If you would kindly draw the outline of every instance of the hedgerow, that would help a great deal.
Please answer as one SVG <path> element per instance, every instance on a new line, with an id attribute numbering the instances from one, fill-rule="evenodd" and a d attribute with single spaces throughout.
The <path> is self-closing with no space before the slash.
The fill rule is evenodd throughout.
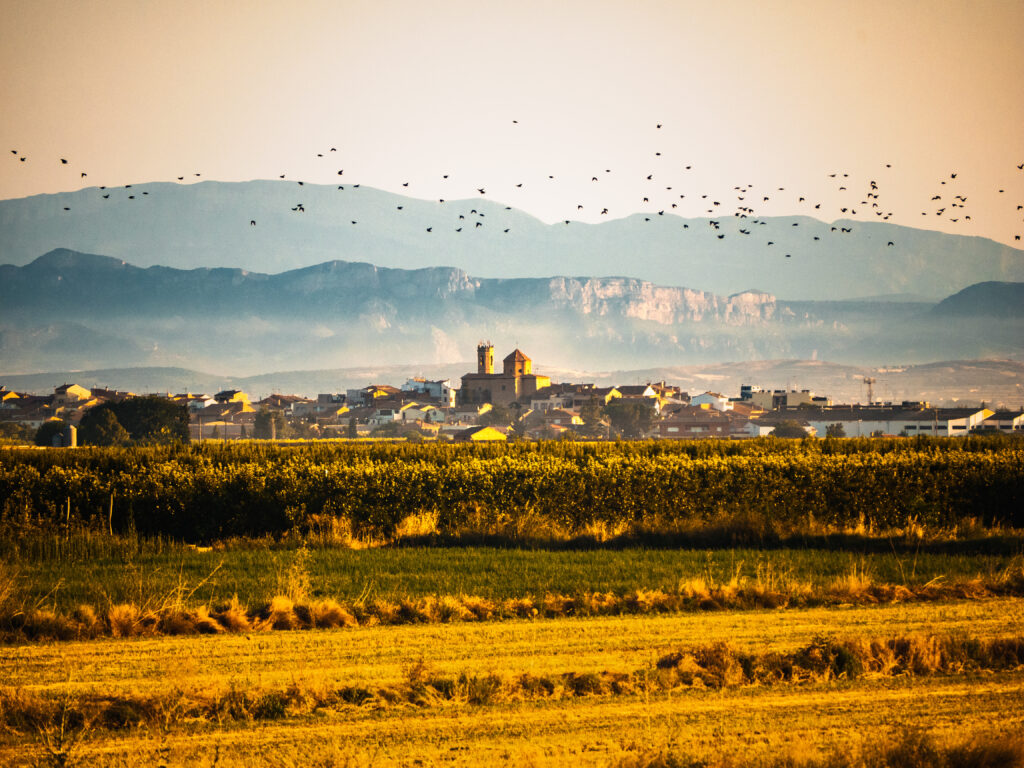
<path id="1" fill-rule="evenodd" d="M 4 450 L 0 454 L 0 525 L 85 523 L 118 532 L 167 535 L 193 541 L 306 531 L 316 520 L 341 519 L 360 535 L 389 537 L 409 515 L 433 515 L 441 532 L 458 532 L 468 524 L 528 517 L 569 532 L 595 526 L 624 524 L 654 529 L 748 514 L 796 527 L 808 524 L 883 530 L 908 526 L 948 527 L 970 518 L 986 524 L 1024 525 L 1024 448 L 1016 441 L 974 439 L 785 441 L 769 439 L 744 442 L 571 444 L 551 443 L 497 446 L 381 445 L 281 446 L 258 444 L 57 450 Z"/>

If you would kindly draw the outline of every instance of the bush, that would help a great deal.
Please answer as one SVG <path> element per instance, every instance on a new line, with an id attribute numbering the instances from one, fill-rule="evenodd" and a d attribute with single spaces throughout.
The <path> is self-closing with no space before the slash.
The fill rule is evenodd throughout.
<path id="1" fill-rule="evenodd" d="M 795 420 L 784 420 L 779 422 L 769 435 L 772 437 L 794 439 L 800 439 L 808 437 L 808 431 Z"/>
<path id="2" fill-rule="evenodd" d="M 62 434 L 67 425 L 63 420 L 57 419 L 52 419 L 43 423 L 37 430 L 34 437 L 35 446 L 52 446 L 54 438 Z"/>

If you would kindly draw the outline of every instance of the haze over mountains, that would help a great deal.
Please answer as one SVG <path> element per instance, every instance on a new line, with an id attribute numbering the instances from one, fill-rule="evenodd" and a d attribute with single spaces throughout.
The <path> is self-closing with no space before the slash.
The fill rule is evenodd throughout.
<path id="1" fill-rule="evenodd" d="M 1020 314 L 991 317 L 992 291 L 1013 295 L 1020 285 L 985 286 L 961 294 L 953 305 L 903 301 L 782 301 L 767 293 L 747 292 L 730 296 L 624 278 L 477 278 L 449 266 L 412 270 L 384 269 L 368 264 L 337 261 L 271 275 L 235 269 L 140 268 L 118 259 L 61 249 L 39 257 L 27 266 L 0 266 L 0 351 L 6 372 L 160 365 L 251 375 L 276 370 L 302 370 L 417 362 L 438 365 L 465 360 L 482 337 L 523 348 L 533 357 L 580 370 L 629 369 L 735 360 L 822 359 L 840 363 L 921 362 L 943 359 L 1022 356 L 1024 320 Z"/>
<path id="2" fill-rule="evenodd" d="M 481 278 L 531 278 L 564 275 L 593 277 L 626 276 L 660 285 L 684 286 L 725 296 L 754 288 L 788 300 L 841 300 L 890 295 L 938 300 L 980 281 L 1024 282 L 1024 252 L 983 238 L 956 236 L 873 221 L 822 222 L 807 217 L 737 218 L 725 205 L 717 218 L 683 219 L 652 205 L 652 212 L 595 224 L 577 222 L 548 224 L 487 198 L 441 202 L 405 197 L 362 186 L 326 186 L 277 180 L 237 183 L 207 182 L 191 185 L 156 183 L 102 190 L 97 188 L 0 202 L 0 263 L 24 265 L 56 247 L 107 255 L 141 266 L 158 265 L 181 268 L 233 267 L 256 272 L 277 273 L 337 260 L 363 262 L 390 268 L 454 267 Z"/>

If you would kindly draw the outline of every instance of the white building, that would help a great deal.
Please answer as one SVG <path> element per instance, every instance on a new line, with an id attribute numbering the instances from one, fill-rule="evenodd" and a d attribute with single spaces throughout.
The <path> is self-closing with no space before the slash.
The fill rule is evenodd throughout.
<path id="1" fill-rule="evenodd" d="M 999 430 L 1001 432 L 1012 432 L 1017 433 L 1024 432 L 1024 411 L 1007 411 L 997 411 L 983 421 L 982 427 L 986 428 Z"/>
<path id="2" fill-rule="evenodd" d="M 845 437 L 862 437 L 877 433 L 899 435 L 964 436 L 984 422 L 993 412 L 987 409 L 975 408 L 912 408 L 866 406 L 860 407 L 808 408 L 794 412 L 816 429 L 818 434 L 824 436 L 829 425 L 842 424 Z"/>
<path id="3" fill-rule="evenodd" d="M 451 379 L 437 380 L 428 380 L 424 378 L 416 377 L 407 380 L 402 387 L 402 391 L 420 393 L 441 401 L 445 407 L 454 407 L 458 389 L 453 387 Z"/>
<path id="4" fill-rule="evenodd" d="M 724 412 L 732 409 L 733 405 L 729 398 L 721 394 L 708 391 L 690 398 L 690 406 L 707 406 L 715 410 Z"/>

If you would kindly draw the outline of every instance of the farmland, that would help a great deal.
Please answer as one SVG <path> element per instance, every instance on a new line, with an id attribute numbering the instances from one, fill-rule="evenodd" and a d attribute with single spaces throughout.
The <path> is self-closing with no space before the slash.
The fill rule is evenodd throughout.
<path id="1" fill-rule="evenodd" d="M 786 748 L 861 746 L 901 728 L 919 726 L 940 734 L 1020 728 L 1024 678 L 1018 668 L 953 675 L 875 675 L 753 685 L 675 684 L 615 692 L 592 681 L 657 670 L 655 661 L 670 651 L 726 641 L 736 650 L 791 652 L 825 635 L 875 637 L 958 633 L 982 641 L 1018 633 L 1024 617 L 1019 600 L 941 606 L 891 606 L 828 611 L 721 613 L 698 617 L 577 619 L 281 633 L 260 637 L 166 638 L 17 647 L 0 650 L 0 675 L 24 695 L 137 701 L 140 723 L 94 725 L 76 750 L 91 765 L 134 765 L 160 759 L 175 763 L 201 755 L 238 765 L 255 748 L 267 764 L 302 764 L 306 749 L 337 760 L 320 764 L 450 764 L 492 760 L 501 764 L 552 763 L 559 759 L 601 766 L 632 752 L 672 745 L 698 755 L 741 753 L 763 755 Z M 30 728 L 3 736 L 0 758 L 16 763 L 37 740 Z M 532 696 L 501 694 L 524 675 L 535 681 L 562 679 L 562 685 Z M 341 687 L 366 692 L 364 698 L 316 705 Z M 232 702 L 200 718 L 188 713 L 210 699 Z M 461 681 L 464 687 L 445 698 L 441 681 Z M 418 681 L 424 697 L 412 701 L 402 696 Z M 275 692 L 288 703 L 272 711 L 265 708 Z M 5 700 L 9 721 L 19 701 Z M 164 716 L 146 716 L 145 701 Z M 567 673 L 577 688 L 565 684 Z"/>
<path id="2" fill-rule="evenodd" d="M 1000 740 L 1024 725 L 1024 544 L 1019 519 L 1024 453 L 1013 441 L 753 441 L 740 445 L 509 446 L 502 448 L 411 446 L 176 448 L 0 452 L 3 534 L 0 547 L 0 763 L 16 765 L 556 765 L 627 766 L 777 764 L 787 755 L 806 764 L 900 765 L 881 754 L 1001 754 L 1004 762 L 1024 759 L 1024 746 Z"/>

